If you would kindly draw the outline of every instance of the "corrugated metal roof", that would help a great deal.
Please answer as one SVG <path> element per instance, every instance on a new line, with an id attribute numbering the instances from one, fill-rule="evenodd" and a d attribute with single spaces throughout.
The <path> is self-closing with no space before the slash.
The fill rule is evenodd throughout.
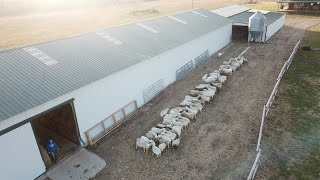
<path id="1" fill-rule="evenodd" d="M 120 26 L 96 32 L 88 33 L 50 42 L 33 45 L 26 49 L 21 48 L 7 51 L 0 53 L 0 121 L 4 120 L 70 92 L 75 90 L 143 61 L 195 39 L 230 23 L 231 21 L 223 17 L 202 9 L 195 9 L 194 12 L 188 11 L 170 15 L 186 23 L 177 22 L 177 20 L 166 16 L 139 22 L 150 28 L 149 29 L 134 23 Z M 158 33 L 150 32 L 151 28 Z"/>
<path id="2" fill-rule="evenodd" d="M 249 22 L 249 18 L 255 13 L 251 12 L 245 12 L 229 17 L 229 19 L 234 21 L 240 23 L 248 24 Z M 266 20 L 266 24 L 267 26 L 271 24 L 278 19 L 284 15 L 283 13 L 278 13 L 270 12 L 266 14 L 265 13 Z"/>
<path id="3" fill-rule="evenodd" d="M 211 11 L 212 12 L 225 17 L 229 17 L 249 10 L 249 8 L 243 6 L 237 5 L 231 5 L 229 6 L 228 6 L 216 9 Z"/>

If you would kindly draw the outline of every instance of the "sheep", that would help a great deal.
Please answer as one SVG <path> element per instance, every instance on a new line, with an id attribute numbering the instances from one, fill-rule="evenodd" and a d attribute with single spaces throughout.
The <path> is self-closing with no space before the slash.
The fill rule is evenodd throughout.
<path id="1" fill-rule="evenodd" d="M 162 153 L 166 147 L 166 144 L 165 143 L 161 143 L 161 145 L 160 143 L 158 147 L 161 151 Z"/>
<path id="2" fill-rule="evenodd" d="M 176 133 L 178 137 L 181 137 L 182 129 L 181 127 L 177 126 L 173 126 L 171 131 L 168 132 L 172 132 Z"/>
<path id="3" fill-rule="evenodd" d="M 208 88 L 206 84 L 201 84 L 197 86 L 196 85 L 195 90 L 198 90 L 203 91 L 203 90 Z"/>
<path id="4" fill-rule="evenodd" d="M 163 110 L 160 112 L 161 119 L 162 118 L 167 114 L 168 114 L 169 110 L 169 108 L 167 108 Z"/>
<path id="5" fill-rule="evenodd" d="M 161 129 L 153 127 L 152 126 L 151 131 L 152 131 L 156 133 L 157 134 L 162 134 L 160 133 L 166 131 L 163 129 Z"/>
<path id="6" fill-rule="evenodd" d="M 169 147 L 171 144 L 171 139 L 169 137 L 162 135 L 160 135 L 158 140 L 160 143 L 164 143 Z"/>
<path id="7" fill-rule="evenodd" d="M 184 111 L 181 113 L 183 117 L 185 117 L 189 119 L 195 119 L 196 118 L 196 114 Z"/>
<path id="8" fill-rule="evenodd" d="M 188 112 L 196 114 L 198 113 L 198 111 L 194 109 L 190 108 L 187 106 L 185 107 L 187 111 Z"/>
<path id="9" fill-rule="evenodd" d="M 177 118 L 165 118 L 164 120 L 163 118 L 162 124 L 167 125 L 169 125 L 173 123 Z"/>
<path id="10" fill-rule="evenodd" d="M 224 68 L 219 68 L 219 71 L 222 75 L 231 76 L 233 71 L 232 69 Z"/>
<path id="11" fill-rule="evenodd" d="M 224 83 L 226 82 L 227 78 L 227 76 L 219 76 L 218 79 L 219 82 L 223 84 Z"/>
<path id="12" fill-rule="evenodd" d="M 199 109 L 200 113 L 202 112 L 203 106 L 202 107 L 201 103 L 196 102 L 191 105 L 191 106 L 195 107 Z"/>
<path id="13" fill-rule="evenodd" d="M 157 134 L 155 137 L 153 134 L 155 132 L 151 133 L 153 131 L 150 131 L 146 133 L 146 137 L 150 139 L 156 139 L 157 138 Z"/>
<path id="14" fill-rule="evenodd" d="M 170 135 L 173 136 L 173 139 L 176 139 L 177 135 L 175 132 L 167 131 L 165 133 Z"/>
<path id="15" fill-rule="evenodd" d="M 179 126 L 183 128 L 186 128 L 185 124 L 182 123 L 177 121 L 173 121 L 173 125 L 175 126 Z"/>
<path id="16" fill-rule="evenodd" d="M 237 70 L 241 65 L 241 64 L 237 62 L 233 61 L 230 63 L 230 66 L 235 67 Z"/>
<path id="17" fill-rule="evenodd" d="M 190 92 L 190 96 L 195 97 L 199 97 L 197 96 L 202 95 L 203 92 L 198 90 L 191 90 Z"/>
<path id="18" fill-rule="evenodd" d="M 211 98 L 207 96 L 203 95 L 199 96 L 202 97 L 200 98 L 206 102 L 209 102 Z"/>
<path id="19" fill-rule="evenodd" d="M 137 138 L 136 141 L 136 149 L 138 149 L 138 147 L 143 148 L 144 152 L 147 152 L 148 148 L 149 150 L 148 144 L 150 144 L 150 142 L 152 143 L 154 141 L 152 141 L 148 142 L 147 142 L 140 138 Z"/>
<path id="20" fill-rule="evenodd" d="M 186 118 L 182 119 L 178 119 L 177 121 L 183 123 L 186 128 L 188 128 L 188 126 L 190 122 L 190 120 Z"/>
<path id="21" fill-rule="evenodd" d="M 149 143 L 150 143 L 151 141 L 153 141 L 148 138 L 144 136 L 141 136 L 140 138 L 141 140 L 146 142 Z"/>
<path id="22" fill-rule="evenodd" d="M 161 149 L 160 149 L 156 146 L 154 142 L 152 144 L 152 150 L 153 154 L 154 154 L 158 157 L 162 156 L 161 155 Z"/>
<path id="23" fill-rule="evenodd" d="M 218 57 L 220 58 L 223 54 L 224 53 L 218 53 Z"/>
<path id="24" fill-rule="evenodd" d="M 183 100 L 179 105 L 180 106 L 185 107 L 183 106 L 187 106 L 191 104 L 191 102 Z"/>
<path id="25" fill-rule="evenodd" d="M 206 73 L 202 78 L 203 83 L 207 78 L 208 75 Z"/>
<path id="26" fill-rule="evenodd" d="M 211 84 L 219 90 L 222 88 L 222 83 L 213 83 Z"/>
<path id="27" fill-rule="evenodd" d="M 160 134 L 166 137 L 170 138 L 171 142 L 172 141 L 176 139 L 176 135 L 169 134 L 165 132 L 164 132 Z"/>
<path id="28" fill-rule="evenodd" d="M 179 138 L 175 140 L 174 140 L 171 145 L 172 148 L 178 148 L 178 147 L 180 143 L 180 139 Z"/>

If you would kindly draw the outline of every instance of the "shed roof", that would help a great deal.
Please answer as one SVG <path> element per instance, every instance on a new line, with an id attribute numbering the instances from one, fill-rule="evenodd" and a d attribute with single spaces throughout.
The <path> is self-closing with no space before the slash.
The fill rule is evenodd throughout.
<path id="1" fill-rule="evenodd" d="M 212 10 L 211 12 L 218 14 L 225 17 L 229 17 L 239 13 L 244 12 L 249 10 L 251 9 L 243 6 L 237 5 L 236 4 L 234 5 L 226 6 L 224 7 Z"/>
<path id="2" fill-rule="evenodd" d="M 153 57 L 191 41 L 232 22 L 226 18 L 202 9 L 195 9 L 189 11 L 183 12 L 130 24 L 123 25 L 91 33 L 87 33 L 54 41 L 11 50 L 0 53 L 0 121 L 4 120 L 75 90 L 127 68 L 138 63 Z"/>

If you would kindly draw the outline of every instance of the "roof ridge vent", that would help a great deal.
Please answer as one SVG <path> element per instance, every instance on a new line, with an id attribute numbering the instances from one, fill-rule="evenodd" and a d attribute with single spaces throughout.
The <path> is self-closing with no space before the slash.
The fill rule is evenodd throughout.
<path id="1" fill-rule="evenodd" d="M 183 24 L 187 24 L 187 22 L 179 19 L 175 17 L 171 16 L 168 16 L 168 18 L 172 19 L 178 22 Z"/>
<path id="2" fill-rule="evenodd" d="M 209 17 L 208 16 L 195 11 L 190 11 L 193 13 L 197 15 L 201 16 L 205 18 Z"/>
<path id="3" fill-rule="evenodd" d="M 29 47 L 23 48 L 23 50 L 27 52 L 31 55 L 39 60 L 43 63 L 48 66 L 52 66 L 53 65 L 58 64 L 58 61 L 52 58 L 36 47 L 35 46 L 31 46 Z"/>
<path id="4" fill-rule="evenodd" d="M 135 24 L 153 33 L 160 33 L 158 31 L 144 24 L 140 23 L 137 23 Z"/>
<path id="5" fill-rule="evenodd" d="M 96 35 L 100 36 L 102 38 L 106 39 L 116 45 L 120 45 L 124 43 L 122 42 L 116 38 L 114 37 L 113 37 L 105 32 L 96 32 Z"/>

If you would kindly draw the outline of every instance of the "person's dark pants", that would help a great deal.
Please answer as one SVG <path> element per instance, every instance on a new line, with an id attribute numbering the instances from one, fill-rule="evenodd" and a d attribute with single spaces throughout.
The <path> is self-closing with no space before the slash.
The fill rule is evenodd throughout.
<path id="1" fill-rule="evenodd" d="M 52 160 L 56 163 L 57 163 L 57 158 L 56 160 L 55 152 L 48 152 L 49 155 Z"/>

